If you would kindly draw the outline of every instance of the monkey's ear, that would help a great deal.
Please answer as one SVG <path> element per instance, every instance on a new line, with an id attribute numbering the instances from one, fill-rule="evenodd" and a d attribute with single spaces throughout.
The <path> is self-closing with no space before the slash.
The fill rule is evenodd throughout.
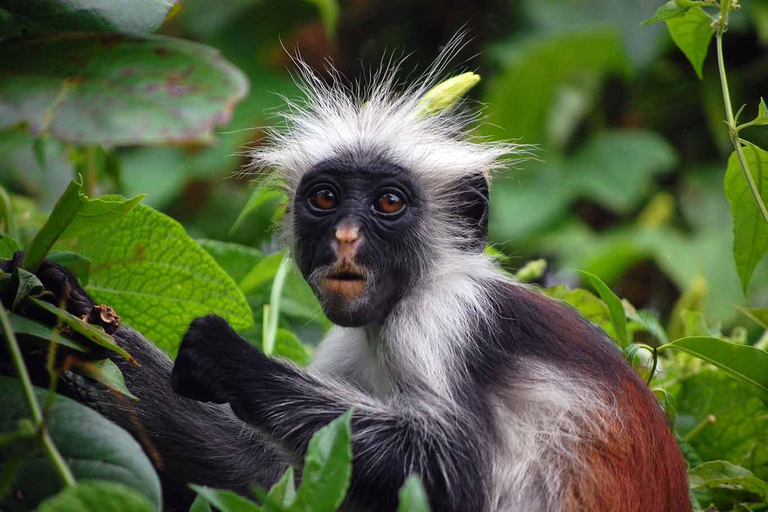
<path id="1" fill-rule="evenodd" d="M 472 252 L 482 252 L 486 242 L 488 234 L 489 200 L 489 184 L 483 173 L 463 178 L 460 183 L 459 194 L 461 201 L 460 214 L 468 229 L 465 249 Z"/>

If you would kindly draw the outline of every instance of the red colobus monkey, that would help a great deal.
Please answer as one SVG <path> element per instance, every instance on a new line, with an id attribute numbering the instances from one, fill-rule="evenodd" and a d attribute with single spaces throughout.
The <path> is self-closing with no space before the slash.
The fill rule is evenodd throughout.
<path id="1" fill-rule="evenodd" d="M 271 485 L 288 465 L 300 463 L 313 433 L 352 407 L 353 481 L 343 510 L 395 510 L 400 486 L 411 472 L 421 476 L 434 511 L 567 511 L 678 512 L 690 510 L 684 462 L 655 397 L 604 334 L 575 311 L 500 274 L 483 251 L 487 233 L 489 175 L 522 150 L 514 144 L 471 141 L 467 129 L 473 118 L 452 108 L 429 115 L 416 115 L 421 97 L 435 82 L 450 50 L 441 56 L 422 82 L 398 94 L 392 72 L 381 72 L 368 89 L 352 90 L 336 80 L 328 86 L 301 63 L 306 100 L 290 105 L 285 128 L 271 132 L 268 142 L 253 152 L 254 168 L 271 172 L 290 198 L 283 232 L 287 246 L 334 326 L 317 349 L 314 362 L 307 371 L 264 355 L 236 334 L 221 317 L 208 316 L 192 322 L 174 363 L 134 331 L 121 327 L 114 336 L 142 365 L 137 368 L 118 360 L 130 388 L 141 400 L 132 412 L 98 389 L 76 386 L 78 398 L 151 443 L 160 457 L 167 509 L 182 508 L 190 501 L 187 481 L 245 492 L 252 484 Z M 73 283 L 74 304 L 92 303 L 83 290 Z"/>

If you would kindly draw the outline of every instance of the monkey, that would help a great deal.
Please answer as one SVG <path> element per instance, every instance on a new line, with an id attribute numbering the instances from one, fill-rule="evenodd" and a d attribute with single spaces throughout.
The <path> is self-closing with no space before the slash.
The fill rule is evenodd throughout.
<path id="1" fill-rule="evenodd" d="M 142 366 L 116 360 L 139 403 L 129 404 L 69 375 L 72 394 L 145 442 L 160 467 L 166 510 L 184 510 L 190 499 L 189 482 L 248 493 L 250 485 L 272 485 L 289 465 L 299 465 L 313 434 L 350 408 L 353 462 L 351 484 L 342 510 L 391 511 L 397 507 L 397 491 L 411 473 L 420 476 L 433 511 L 638 511 L 678 512 L 690 510 L 685 463 L 655 397 L 604 332 L 568 306 L 504 275 L 483 250 L 488 239 L 489 177 L 527 150 L 513 143 L 478 140 L 471 135 L 475 117 L 458 106 L 427 115 L 416 115 L 425 92 L 438 80 L 455 42 L 417 83 L 400 91 L 393 68 L 375 74 L 369 87 L 349 87 L 336 73 L 328 83 L 299 61 L 305 100 L 288 103 L 285 126 L 268 131 L 267 141 L 252 151 L 253 168 L 289 197 L 281 237 L 333 326 L 317 348 L 311 365 L 307 370 L 266 355 L 238 335 L 221 317 L 210 315 L 192 321 L 174 362 L 136 332 L 122 325 L 113 336 Z M 66 289 L 81 309 L 94 303 L 72 276 L 63 271 L 57 279 L 72 283 Z"/>

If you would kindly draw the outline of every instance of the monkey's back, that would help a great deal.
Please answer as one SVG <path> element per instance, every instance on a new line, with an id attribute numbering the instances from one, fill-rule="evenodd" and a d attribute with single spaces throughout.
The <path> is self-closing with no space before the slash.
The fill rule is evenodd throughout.
<path id="1" fill-rule="evenodd" d="M 490 295 L 499 299 L 494 302 L 490 332 L 476 334 L 484 349 L 474 354 L 476 378 L 492 398 L 489 413 L 493 416 L 495 451 L 491 474 L 494 481 L 492 503 L 495 510 L 680 512 L 690 510 L 685 463 L 660 406 L 651 391 L 624 359 L 605 333 L 586 321 L 568 306 L 522 286 L 499 281 L 490 284 L 495 290 Z M 503 379 L 485 380 L 486 375 L 504 375 Z"/>

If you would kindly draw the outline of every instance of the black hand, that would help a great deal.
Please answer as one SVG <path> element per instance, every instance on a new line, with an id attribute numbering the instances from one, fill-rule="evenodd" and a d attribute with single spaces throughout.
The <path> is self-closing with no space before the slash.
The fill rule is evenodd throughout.
<path id="1" fill-rule="evenodd" d="M 182 396 L 204 402 L 224 403 L 234 400 L 234 374 L 247 367 L 254 358 L 265 358 L 261 353 L 236 334 L 224 319 L 215 315 L 209 315 L 197 319 L 192 322 L 181 344 L 172 373 L 172 388 Z"/>

